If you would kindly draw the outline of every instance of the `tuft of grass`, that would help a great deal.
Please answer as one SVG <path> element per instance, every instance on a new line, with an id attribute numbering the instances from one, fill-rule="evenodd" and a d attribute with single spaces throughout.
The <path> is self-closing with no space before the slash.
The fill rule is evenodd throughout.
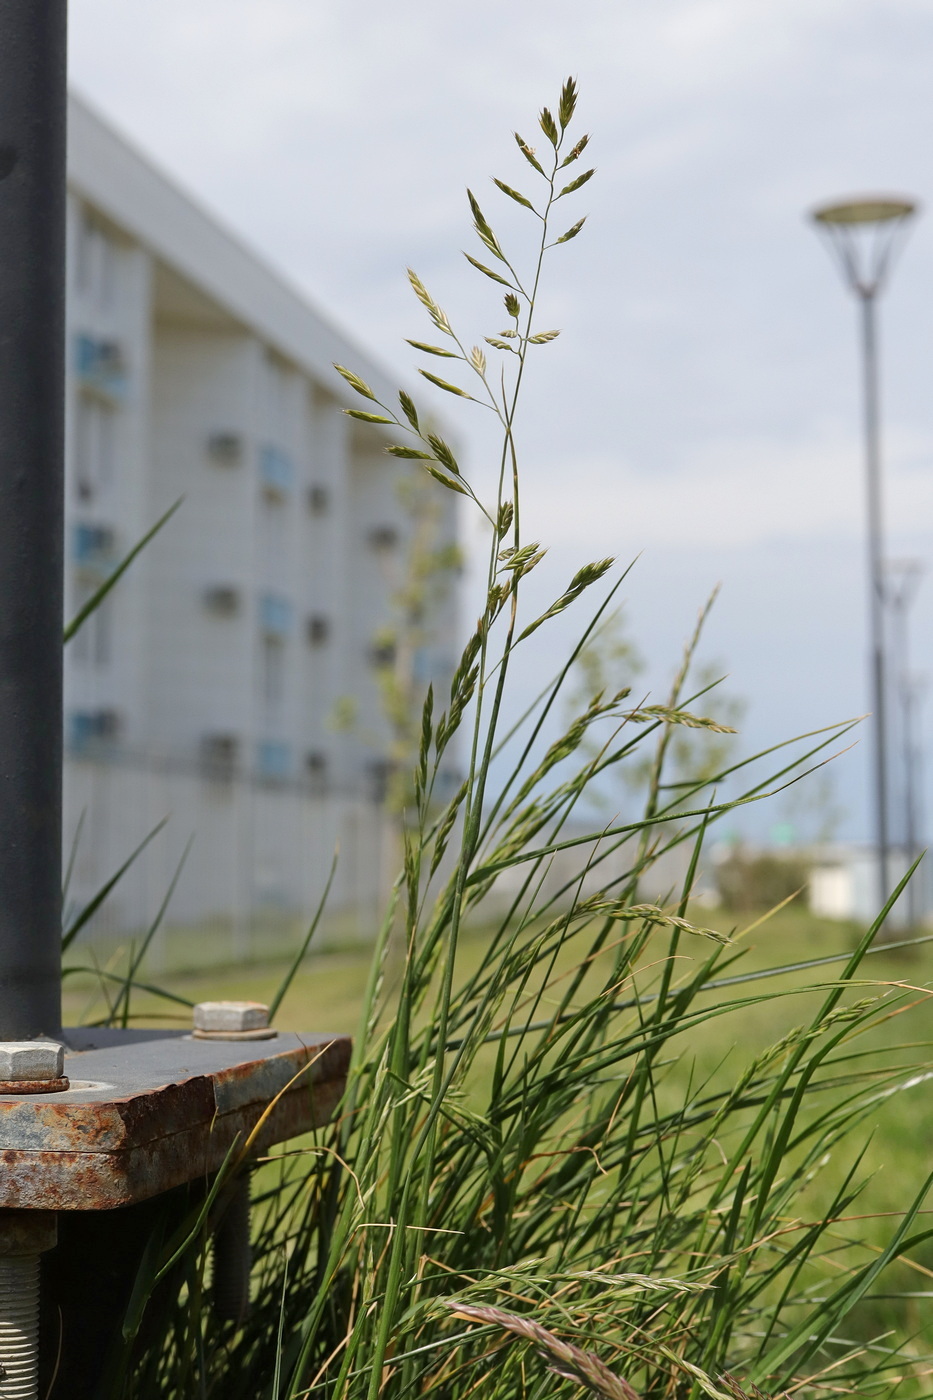
<path id="1" fill-rule="evenodd" d="M 538 329 L 538 299 L 545 262 L 581 234 L 586 216 L 565 210 L 593 176 L 578 165 L 588 140 L 576 134 L 576 85 L 568 79 L 554 109 L 541 110 L 537 148 L 517 135 L 524 179 L 495 186 L 528 221 L 528 245 L 512 251 L 468 193 L 478 256 L 466 255 L 503 311 L 473 345 L 414 272 L 410 285 L 432 325 L 431 341 L 411 341 L 434 368 L 420 371 L 435 390 L 483 404 L 500 426 L 501 448 L 494 496 L 473 485 L 410 394 L 386 405 L 349 369 L 338 370 L 368 405 L 351 414 L 397 431 L 388 451 L 411 460 L 478 510 L 489 535 L 485 603 L 445 696 L 426 690 L 400 871 L 368 970 L 346 1096 L 331 1127 L 274 1152 L 255 1171 L 255 1309 L 243 1327 L 221 1327 L 208 1307 L 210 1213 L 224 1176 L 171 1239 L 152 1242 L 117 1349 L 114 1397 L 367 1400 L 543 1397 L 586 1389 L 619 1400 L 730 1400 L 767 1395 L 921 1396 L 929 1393 L 929 1337 L 889 1320 L 907 1268 L 923 1278 L 933 1238 L 923 1211 L 930 1180 L 917 1180 L 877 1238 L 863 1229 L 867 1127 L 880 1104 L 909 1094 L 929 1068 L 926 1049 L 885 1033 L 927 991 L 872 975 L 866 961 L 886 910 L 839 962 L 748 957 L 749 940 L 694 919 L 690 900 L 709 827 L 740 803 L 754 801 L 822 760 L 846 725 L 667 786 L 672 734 L 722 728 L 695 709 L 708 684 L 692 680 L 698 628 L 665 703 L 633 705 L 626 690 L 594 695 L 550 742 L 575 663 L 612 603 L 611 560 L 586 563 L 537 618 L 523 615 L 522 585 L 545 551 L 522 533 L 517 415 L 527 369 L 557 333 Z M 504 729 L 504 695 L 523 648 L 541 644 L 549 622 L 597 590 L 599 599 L 552 683 L 520 723 Z M 581 836 L 571 824 L 602 775 L 648 757 L 643 815 Z M 684 886 L 656 905 L 638 893 L 649 868 L 675 845 L 690 853 Z M 139 1347 L 141 1300 L 172 1276 L 180 1281 L 146 1348 Z M 454 741 L 464 754 L 466 779 L 450 802 L 435 791 L 440 762 Z M 726 1060 L 736 1027 L 776 1018 L 777 1034 Z M 558 850 L 579 852 L 578 871 L 556 892 L 545 879 Z M 130 980 L 114 998 L 112 1014 L 126 1017 Z M 721 800 L 722 784 L 745 782 L 739 796 Z"/>

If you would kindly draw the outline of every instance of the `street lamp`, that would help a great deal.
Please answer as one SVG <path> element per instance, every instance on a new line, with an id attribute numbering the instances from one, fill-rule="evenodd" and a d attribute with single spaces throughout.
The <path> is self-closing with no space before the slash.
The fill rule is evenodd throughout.
<path id="1" fill-rule="evenodd" d="M 878 360 L 876 322 L 876 299 L 883 289 L 910 220 L 919 208 L 914 200 L 881 196 L 867 196 L 820 206 L 810 215 L 824 236 L 847 285 L 859 301 L 863 372 L 863 406 L 869 581 L 870 675 L 874 724 L 875 837 L 878 855 L 878 892 L 882 906 L 890 894 L 889 871 L 890 831 L 888 817 L 884 612 L 885 592 L 881 489 Z"/>
<path id="2" fill-rule="evenodd" d="M 900 711 L 904 808 L 904 840 L 907 865 L 912 865 L 919 854 L 921 820 L 920 805 L 922 754 L 919 739 L 919 708 L 925 686 L 924 679 L 911 672 L 909 649 L 909 612 L 925 570 L 923 562 L 916 559 L 887 560 L 886 598 L 893 627 L 893 646 L 896 686 Z M 918 880 L 914 877 L 907 889 L 909 923 L 912 929 L 918 928 L 922 907 Z"/>

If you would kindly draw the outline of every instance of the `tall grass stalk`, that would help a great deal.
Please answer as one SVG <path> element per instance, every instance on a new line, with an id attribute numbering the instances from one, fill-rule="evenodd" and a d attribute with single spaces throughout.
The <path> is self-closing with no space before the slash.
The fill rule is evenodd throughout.
<path id="1" fill-rule="evenodd" d="M 882 1096 L 910 1092 L 918 1057 L 866 1055 L 874 1029 L 917 993 L 870 983 L 862 966 L 885 914 L 865 934 L 837 975 L 815 958 L 798 1024 L 790 989 L 773 990 L 781 959 L 760 974 L 737 971 L 744 945 L 696 922 L 690 902 L 709 828 L 739 802 L 756 800 L 825 758 L 847 726 L 818 733 L 672 789 L 664 783 L 675 728 L 715 730 L 691 690 L 698 628 L 665 704 L 635 703 L 627 691 L 595 694 L 549 743 L 577 658 L 612 598 L 609 558 L 586 563 L 539 616 L 524 618 L 523 583 L 545 552 L 523 536 L 518 412 L 530 363 L 558 333 L 537 327 L 543 269 L 582 233 L 585 218 L 564 212 L 594 173 L 580 168 L 588 137 L 575 135 L 576 89 L 568 80 L 555 110 L 539 113 L 539 149 L 515 136 L 531 193 L 496 179 L 499 192 L 528 218 L 525 251 L 506 249 L 472 192 L 468 195 L 478 250 L 467 259 L 505 305 L 494 330 L 472 346 L 413 271 L 410 284 L 434 328 L 431 340 L 408 342 L 425 358 L 420 373 L 435 390 L 484 405 L 502 436 L 494 498 L 485 500 L 409 393 L 386 405 L 350 368 L 338 369 L 365 404 L 350 415 L 391 433 L 388 453 L 415 462 L 480 513 L 490 534 L 485 603 L 444 698 L 427 690 L 401 870 L 377 941 L 345 1099 L 331 1128 L 277 1151 L 256 1173 L 254 1313 L 240 1330 L 219 1327 L 205 1301 L 205 1210 L 143 1265 L 155 1278 L 171 1258 L 186 1261 L 175 1304 L 143 1357 L 123 1366 L 120 1395 L 237 1400 L 396 1400 L 417 1396 L 506 1400 L 590 1392 L 632 1400 L 838 1395 L 921 1396 L 931 1391 L 924 1340 L 883 1331 L 875 1298 L 896 1260 L 927 1248 L 922 1181 L 881 1246 L 862 1241 L 851 1223 L 865 1188 L 859 1163 L 867 1124 Z M 512 669 L 551 621 L 600 586 L 603 594 L 553 681 L 517 725 L 503 720 Z M 787 1033 L 735 1069 L 707 1067 L 695 1048 L 717 1034 L 727 1057 L 730 1016 L 786 996 Z M 643 816 L 580 836 L 577 823 L 594 783 L 650 753 Z M 661 855 L 681 845 L 687 853 L 683 886 L 659 905 L 638 892 Z M 439 799 L 436 777 L 444 752 L 457 741 L 467 776 L 450 802 Z M 578 850 L 579 867 L 558 892 L 547 879 L 556 852 Z M 481 956 L 464 957 L 463 929 L 487 928 Z M 398 926 L 404 931 L 401 971 L 393 981 L 387 954 Z"/>

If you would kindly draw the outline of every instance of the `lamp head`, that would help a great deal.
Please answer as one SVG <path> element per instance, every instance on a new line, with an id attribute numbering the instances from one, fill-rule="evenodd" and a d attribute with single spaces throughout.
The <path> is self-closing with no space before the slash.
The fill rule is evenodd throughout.
<path id="1" fill-rule="evenodd" d="M 847 226 L 888 223 L 893 220 L 904 220 L 917 211 L 917 203 L 911 199 L 882 196 L 863 196 L 855 199 L 818 206 L 812 212 L 812 219 L 819 224 Z"/>
<path id="2" fill-rule="evenodd" d="M 874 194 L 858 196 L 818 206 L 811 211 L 811 218 L 826 238 L 849 287 L 863 298 L 872 297 L 881 289 L 896 249 L 910 220 L 919 210 L 918 202 L 906 197 Z"/>

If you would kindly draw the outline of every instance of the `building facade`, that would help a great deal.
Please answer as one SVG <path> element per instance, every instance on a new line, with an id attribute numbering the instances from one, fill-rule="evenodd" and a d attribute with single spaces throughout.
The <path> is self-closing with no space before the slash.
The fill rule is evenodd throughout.
<path id="1" fill-rule="evenodd" d="M 382 803 L 391 744 L 379 697 L 379 668 L 395 666 L 395 599 L 403 585 L 416 526 L 405 490 L 413 465 L 388 456 L 376 431 L 345 416 L 344 408 L 359 405 L 332 367 L 347 363 L 384 395 L 395 393 L 380 370 L 81 102 L 72 99 L 69 116 L 68 351 L 66 479 L 66 618 L 74 617 L 127 552 L 178 501 L 179 507 L 65 649 L 65 856 L 71 854 L 68 904 L 84 905 L 158 825 L 163 824 L 97 915 L 97 932 L 143 929 L 154 916 L 193 837 L 167 913 L 174 925 L 230 927 L 242 950 L 263 912 L 296 913 L 314 907 L 340 843 L 331 907 L 369 917 L 385 878 L 386 823 L 394 819 Z M 456 580 L 451 569 L 432 591 L 431 614 L 420 626 L 413 670 L 415 686 L 448 681 L 456 650 Z M 453 554 L 458 530 L 454 498 L 440 489 L 432 496 L 431 523 L 438 549 Z"/>

